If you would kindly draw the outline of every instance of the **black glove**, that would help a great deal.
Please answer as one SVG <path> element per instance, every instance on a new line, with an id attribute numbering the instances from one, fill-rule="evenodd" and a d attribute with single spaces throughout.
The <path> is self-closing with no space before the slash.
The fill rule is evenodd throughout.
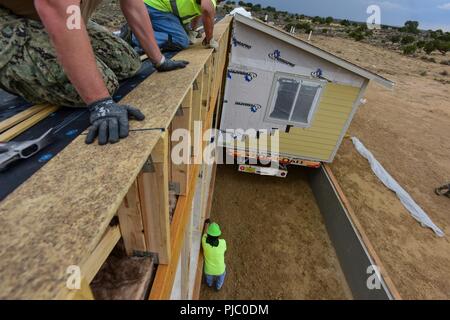
<path id="1" fill-rule="evenodd" d="M 118 105 L 110 98 L 106 98 L 90 104 L 88 107 L 90 111 L 90 119 L 91 125 L 85 141 L 87 144 L 91 144 L 98 135 L 98 141 L 99 145 L 103 145 L 109 142 L 114 143 L 118 142 L 120 138 L 124 138 L 128 136 L 129 130 L 129 124 L 128 120 L 130 116 L 140 121 L 146 117 L 137 109 L 127 105 Z"/>
<path id="2" fill-rule="evenodd" d="M 171 71 L 174 70 L 182 68 L 184 68 L 190 63 L 187 61 L 180 60 L 178 61 L 165 58 L 164 58 L 162 63 L 156 66 L 156 69 L 161 72 Z"/>

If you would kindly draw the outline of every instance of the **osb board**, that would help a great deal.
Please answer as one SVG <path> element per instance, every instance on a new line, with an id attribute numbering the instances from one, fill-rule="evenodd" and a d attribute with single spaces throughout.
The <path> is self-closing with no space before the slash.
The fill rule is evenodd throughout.
<path id="1" fill-rule="evenodd" d="M 94 250 L 128 190 L 160 136 L 160 131 L 146 131 L 144 132 L 132 132 L 127 139 L 118 144 L 103 146 L 91 145 L 87 147 L 84 143 L 84 136 L 79 137 L 0 204 L 0 299 L 22 298 L 41 299 L 53 298 L 64 287 L 67 278 L 66 269 L 71 265 L 80 264 Z"/>
<path id="2" fill-rule="evenodd" d="M 188 50 L 183 51 L 176 55 L 175 60 L 187 60 L 189 63 L 186 68 L 169 72 L 154 74 L 150 80 L 144 81 L 145 90 L 135 90 L 125 97 L 124 103 L 131 103 L 142 111 L 146 116 L 145 120 L 136 124 L 136 128 L 167 128 L 175 114 L 185 95 L 197 77 L 203 69 L 203 67 L 210 57 L 212 53 L 212 49 L 205 49 L 199 42 Z M 214 30 L 215 38 L 218 41 L 224 37 L 229 29 L 230 25 L 231 17 L 226 17 L 221 22 L 216 25 Z"/>
<path id="3" fill-rule="evenodd" d="M 33 299 L 53 299 L 64 289 L 67 278 L 66 269 L 71 265 L 80 264 L 94 250 L 132 183 L 135 179 L 159 138 L 161 133 L 157 130 L 132 132 L 129 137 L 117 144 L 102 146 L 84 144 L 84 136 L 79 137 L 8 197 L 0 205 L 0 299 L 28 298 Z M 144 82 L 122 101 L 141 109 L 147 117 L 142 123 L 131 122 L 131 129 L 167 128 L 181 101 L 212 52 L 198 45 L 177 55 L 175 59 L 185 59 L 191 62 L 186 69 L 165 73 L 156 73 Z M 226 18 L 215 28 L 216 38 L 221 38 L 221 34 L 228 30 L 230 18 Z"/>

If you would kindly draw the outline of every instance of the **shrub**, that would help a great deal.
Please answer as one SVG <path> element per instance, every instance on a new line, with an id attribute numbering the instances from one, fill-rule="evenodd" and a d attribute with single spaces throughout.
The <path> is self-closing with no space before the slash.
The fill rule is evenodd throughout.
<path id="1" fill-rule="evenodd" d="M 419 33 L 418 26 L 419 28 L 419 22 L 415 21 L 406 21 L 404 25 L 404 28 L 402 28 L 402 31 L 416 34 Z"/>
<path id="2" fill-rule="evenodd" d="M 434 41 L 430 41 L 426 43 L 423 49 L 424 49 L 424 50 L 427 54 L 431 54 L 434 50 L 435 52 L 436 47 L 435 46 Z"/>
<path id="3" fill-rule="evenodd" d="M 311 24 L 307 22 L 301 22 L 303 23 L 298 23 L 295 25 L 297 29 L 302 30 L 302 29 L 306 32 L 304 33 L 308 33 L 313 30 L 312 29 Z"/>
<path id="4" fill-rule="evenodd" d="M 319 24 L 323 24 L 325 23 L 325 19 L 321 17 L 317 16 L 315 16 L 312 20 L 313 23 Z"/>
<path id="5" fill-rule="evenodd" d="M 445 65 L 449 65 L 450 67 L 450 60 L 442 60 L 440 63 L 440 64 Z"/>
<path id="6" fill-rule="evenodd" d="M 410 44 L 414 42 L 415 42 L 416 38 L 414 36 L 408 35 L 406 36 L 404 36 L 401 41 L 401 44 L 405 45 Z"/>
<path id="7" fill-rule="evenodd" d="M 334 18 L 330 16 L 326 18 L 325 19 L 325 23 L 327 24 L 331 24 L 334 20 Z"/>
<path id="8" fill-rule="evenodd" d="M 427 76 L 427 71 L 423 71 L 419 74 L 422 76 Z"/>
<path id="9" fill-rule="evenodd" d="M 450 51 L 450 41 L 448 42 L 439 40 L 435 40 L 434 43 L 435 48 L 444 55 L 448 52 Z"/>
<path id="10" fill-rule="evenodd" d="M 392 36 L 388 39 L 393 43 L 397 43 L 401 40 L 401 36 L 399 35 L 395 35 L 393 36 Z"/>
<path id="11" fill-rule="evenodd" d="M 350 26 L 351 24 L 349 20 L 345 19 L 343 20 L 339 23 L 343 26 Z"/>
<path id="12" fill-rule="evenodd" d="M 413 44 L 411 45 L 407 45 L 403 47 L 403 52 L 405 55 L 409 55 L 414 54 L 417 50 L 417 45 Z"/>
<path id="13" fill-rule="evenodd" d="M 441 72 L 440 71 L 440 75 L 444 76 L 448 76 L 450 74 L 445 70 Z"/>
<path id="14" fill-rule="evenodd" d="M 348 35 L 356 41 L 360 41 L 364 39 L 365 37 L 363 33 L 357 31 L 353 31 Z"/>
<path id="15" fill-rule="evenodd" d="M 328 29 L 324 28 L 322 30 L 323 35 L 324 34 L 328 33 Z"/>
<path id="16" fill-rule="evenodd" d="M 426 41 L 421 40 L 416 43 L 417 47 L 421 49 L 424 48 L 424 47 L 426 43 Z"/>

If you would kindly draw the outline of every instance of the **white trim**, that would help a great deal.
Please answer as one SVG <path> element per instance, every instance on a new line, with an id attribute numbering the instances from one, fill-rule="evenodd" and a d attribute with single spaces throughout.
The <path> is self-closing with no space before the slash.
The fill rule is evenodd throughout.
<path id="1" fill-rule="evenodd" d="M 237 14 L 235 16 L 235 20 L 246 25 L 270 35 L 274 37 L 297 47 L 305 51 L 317 56 L 369 80 L 373 80 L 391 90 L 394 87 L 395 83 L 383 77 L 365 69 L 354 64 L 319 48 L 297 38 L 283 31 L 259 21 Z"/>
<path id="2" fill-rule="evenodd" d="M 320 104 L 321 98 L 323 94 L 323 90 L 327 83 L 326 81 L 300 75 L 281 72 L 276 72 L 274 76 L 268 103 L 265 111 L 265 115 L 263 121 L 264 124 L 272 124 L 283 125 L 285 126 L 290 125 L 294 127 L 305 128 L 311 127 L 317 110 Z M 274 108 L 274 102 L 277 91 L 279 80 L 282 76 L 295 80 L 299 80 L 299 85 L 288 120 L 277 119 L 270 117 L 270 115 Z M 295 108 L 294 108 L 301 90 L 302 83 L 303 81 L 312 83 L 317 84 L 319 88 L 315 96 L 311 107 L 308 114 L 307 123 L 302 122 L 290 121 Z"/>

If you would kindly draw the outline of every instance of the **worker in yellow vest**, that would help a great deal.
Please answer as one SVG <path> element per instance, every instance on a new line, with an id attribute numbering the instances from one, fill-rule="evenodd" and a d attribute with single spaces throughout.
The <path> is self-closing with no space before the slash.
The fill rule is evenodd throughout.
<path id="1" fill-rule="evenodd" d="M 217 43 L 213 37 L 216 4 L 222 0 L 144 0 L 148 12 L 150 16 L 156 40 L 162 51 L 179 51 L 185 49 L 190 45 L 189 30 L 195 30 L 201 17 L 204 26 L 205 36 L 203 43 L 207 48 L 217 48 Z M 139 47 L 139 40 L 132 34 L 132 45 Z"/>
<path id="2" fill-rule="evenodd" d="M 202 236 L 202 245 L 204 256 L 204 271 L 207 285 L 212 288 L 213 284 L 218 292 L 222 287 L 226 276 L 225 253 L 227 249 L 226 241 L 218 238 L 221 236 L 221 229 L 217 223 L 213 223 L 209 224 L 209 219 L 206 221 L 207 225 L 207 233 Z"/>

